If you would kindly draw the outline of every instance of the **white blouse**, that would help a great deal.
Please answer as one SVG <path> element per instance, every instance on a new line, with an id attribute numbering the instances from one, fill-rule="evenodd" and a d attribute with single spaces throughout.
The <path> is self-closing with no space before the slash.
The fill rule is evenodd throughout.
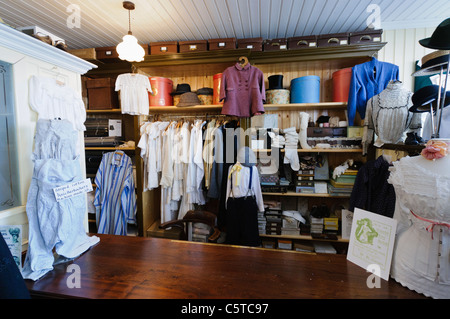
<path id="1" fill-rule="evenodd" d="M 121 109 L 123 114 L 140 115 L 149 115 L 149 103 L 148 92 L 153 93 L 151 87 L 150 82 L 148 77 L 140 74 L 135 74 L 127 73 L 125 74 L 120 74 L 117 78 L 115 84 L 115 90 L 120 92 Z"/>
<path id="2" fill-rule="evenodd" d="M 394 186 L 396 195 L 396 206 L 393 218 L 398 220 L 397 233 L 391 268 L 391 275 L 394 279 L 410 289 L 434 298 L 450 298 L 450 230 L 448 226 L 450 222 L 450 178 L 441 174 L 437 174 L 429 171 L 420 164 L 419 158 L 407 156 L 394 163 L 388 182 Z"/>
<path id="3" fill-rule="evenodd" d="M 377 135 L 377 139 L 373 145 L 380 147 L 386 143 L 390 143 L 395 144 L 401 142 L 404 137 L 404 133 L 409 129 L 415 131 L 421 128 L 421 117 L 420 113 L 413 113 L 408 110 L 412 105 L 411 96 L 412 98 L 412 92 L 406 89 L 401 82 L 396 82 L 390 81 L 385 90 L 369 99 L 366 106 L 366 115 L 364 123 L 365 129 L 363 140 L 364 152 L 366 154 L 366 148 L 373 138 L 373 131 Z"/>
<path id="4" fill-rule="evenodd" d="M 51 120 L 56 119 L 67 120 L 72 123 L 75 130 L 82 131 L 86 130 L 84 123 L 86 119 L 86 110 L 80 94 L 66 85 L 61 85 L 53 78 L 38 76 L 32 76 L 29 81 L 29 102 L 32 109 L 38 113 L 38 119 L 42 119 Z"/>
<path id="5" fill-rule="evenodd" d="M 237 162 L 237 163 L 229 168 L 228 175 L 226 197 L 225 202 L 225 206 L 229 197 L 239 198 L 247 196 L 255 196 L 256 203 L 259 211 L 262 212 L 264 211 L 264 206 L 260 183 L 259 174 L 258 170 L 256 166 L 246 167 Z M 253 170 L 252 175 L 251 186 L 249 190 L 250 172 L 251 168 Z"/>

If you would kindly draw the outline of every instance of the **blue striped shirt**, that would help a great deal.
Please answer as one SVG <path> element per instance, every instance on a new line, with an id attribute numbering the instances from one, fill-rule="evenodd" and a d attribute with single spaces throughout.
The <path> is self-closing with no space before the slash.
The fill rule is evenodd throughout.
<path id="1" fill-rule="evenodd" d="M 104 154 L 95 178 L 96 189 L 95 194 L 94 205 L 96 208 L 96 218 L 98 233 L 104 234 L 127 235 L 127 223 L 136 223 L 136 203 L 135 186 L 131 158 L 122 151 L 117 151 Z"/>

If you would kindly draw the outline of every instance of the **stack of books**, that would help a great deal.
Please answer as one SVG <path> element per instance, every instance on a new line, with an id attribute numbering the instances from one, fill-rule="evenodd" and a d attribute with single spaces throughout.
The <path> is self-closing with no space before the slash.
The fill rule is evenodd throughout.
<path id="1" fill-rule="evenodd" d="M 193 223 L 192 226 L 192 241 L 197 242 L 202 242 L 206 243 L 207 242 L 211 232 L 211 227 L 205 224 L 201 223 Z"/>
<path id="2" fill-rule="evenodd" d="M 310 216 L 310 231 L 311 235 L 316 234 L 322 234 L 323 230 L 323 218 L 317 218 Z"/>
<path id="3" fill-rule="evenodd" d="M 267 222 L 264 212 L 258 212 L 258 217 L 257 215 L 258 221 L 258 226 L 259 234 L 261 235 L 266 234 L 266 230 Z"/>
<path id="4" fill-rule="evenodd" d="M 328 184 L 328 194 L 335 196 L 350 196 L 356 179 L 357 170 L 353 170 L 347 169 L 344 173 L 339 176 L 335 178 L 330 179 L 330 184 Z"/>
<path id="5" fill-rule="evenodd" d="M 323 219 L 324 228 L 324 232 L 329 234 L 333 234 L 337 235 L 339 227 L 338 221 L 338 217 L 327 217 Z"/>
<path id="6" fill-rule="evenodd" d="M 293 217 L 289 216 L 288 216 L 283 213 L 282 223 L 281 234 L 284 235 L 298 235 L 300 234 L 299 221 Z"/>
<path id="7" fill-rule="evenodd" d="M 315 191 L 314 184 L 315 186 L 314 177 L 314 169 L 308 169 L 304 170 L 299 170 L 297 174 L 296 188 L 296 192 L 299 193 L 314 193 Z"/>
<path id="8" fill-rule="evenodd" d="M 282 212 L 281 208 L 267 208 L 265 212 L 266 224 L 266 234 L 271 235 L 279 235 L 281 234 L 282 222 Z"/>

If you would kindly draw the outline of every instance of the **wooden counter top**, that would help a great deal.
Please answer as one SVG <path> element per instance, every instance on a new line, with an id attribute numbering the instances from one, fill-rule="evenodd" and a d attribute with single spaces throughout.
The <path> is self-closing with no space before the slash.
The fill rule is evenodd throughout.
<path id="1" fill-rule="evenodd" d="M 101 238 L 98 244 L 72 262 L 55 266 L 54 270 L 35 282 L 27 280 L 26 284 L 32 296 L 39 297 L 68 298 L 120 298 L 184 299 L 211 298 L 218 299 L 251 298 L 255 299 L 328 298 L 425 298 L 423 296 L 403 287 L 393 280 L 387 281 L 381 280 L 381 288 L 370 289 L 365 285 L 369 274 L 363 269 L 346 260 L 345 255 L 314 254 L 212 244 L 206 244 L 157 238 L 128 237 L 108 235 L 96 235 Z M 78 265 L 81 272 L 80 278 L 81 288 L 68 288 L 67 283 L 74 274 L 66 268 L 73 263 Z"/>

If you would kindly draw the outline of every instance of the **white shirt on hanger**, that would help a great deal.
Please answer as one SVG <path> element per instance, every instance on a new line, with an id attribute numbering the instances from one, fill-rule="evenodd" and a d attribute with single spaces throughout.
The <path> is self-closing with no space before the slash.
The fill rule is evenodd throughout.
<path id="1" fill-rule="evenodd" d="M 115 90 L 120 92 L 120 97 L 122 113 L 125 113 L 133 115 L 149 115 L 149 103 L 148 92 L 153 93 L 151 87 L 150 82 L 148 77 L 141 74 L 135 74 L 127 73 L 125 74 L 120 74 L 117 78 L 115 84 Z"/>

